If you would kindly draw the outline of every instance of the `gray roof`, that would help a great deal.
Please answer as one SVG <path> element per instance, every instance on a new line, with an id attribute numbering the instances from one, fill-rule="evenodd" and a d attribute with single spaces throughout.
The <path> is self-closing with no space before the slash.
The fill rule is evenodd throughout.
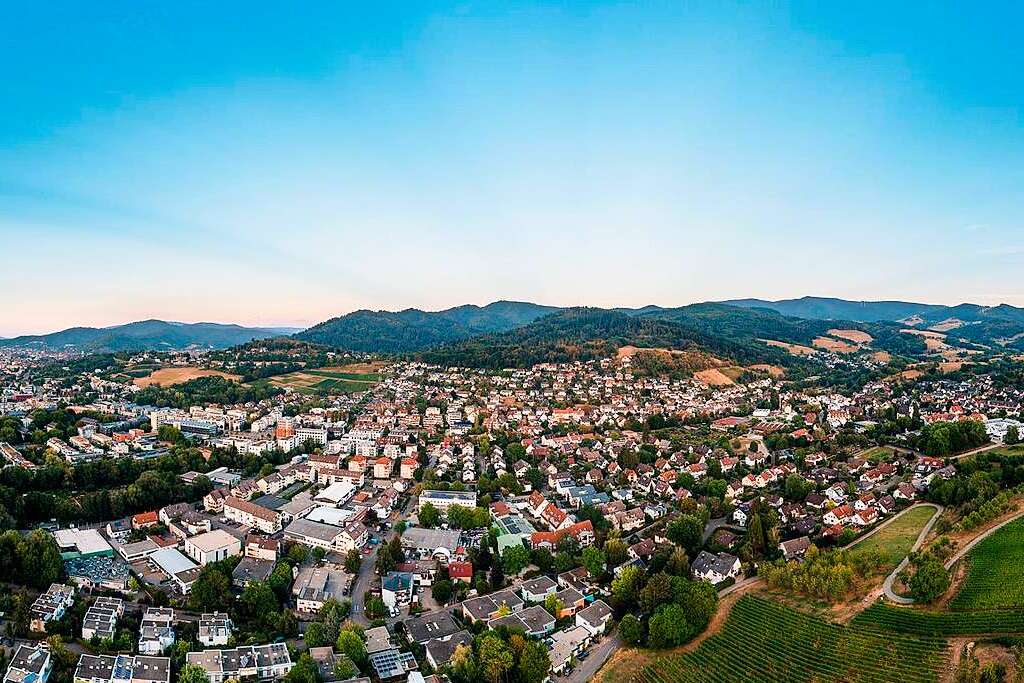
<path id="1" fill-rule="evenodd" d="M 459 631 L 460 627 L 447 610 L 440 610 L 407 619 L 404 623 L 406 630 L 411 638 L 421 644 L 434 639 L 444 639 Z"/>
<path id="2" fill-rule="evenodd" d="M 440 667 L 448 663 L 459 645 L 471 645 L 473 637 L 467 630 L 461 630 L 450 637 L 446 640 L 431 640 L 425 643 L 424 647 L 429 657 L 435 667 Z"/>
<path id="3" fill-rule="evenodd" d="M 453 551 L 460 546 L 461 538 L 461 532 L 457 530 L 430 529 L 419 527 L 406 528 L 402 535 L 401 540 L 403 547 L 414 548 L 421 551 L 433 551 L 441 547 Z"/>

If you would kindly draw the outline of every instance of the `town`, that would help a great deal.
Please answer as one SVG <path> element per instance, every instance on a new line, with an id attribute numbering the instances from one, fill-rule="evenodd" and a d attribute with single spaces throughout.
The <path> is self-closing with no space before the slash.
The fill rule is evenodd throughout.
<path id="1" fill-rule="evenodd" d="M 4 517 L 7 564 L 0 571 L 11 589 L 3 599 L 10 657 L 5 680 L 63 682 L 285 680 L 294 681 L 587 681 L 618 651 L 629 646 L 664 648 L 685 643 L 706 628 L 720 600 L 760 581 L 780 585 L 779 565 L 852 547 L 933 498 L 939 482 L 956 481 L 960 459 L 1018 443 L 1024 391 L 994 384 L 989 376 L 909 382 L 871 381 L 853 392 L 792 387 L 779 372 L 726 384 L 633 372 L 634 355 L 499 371 L 461 369 L 400 360 L 384 362 L 331 351 L 331 363 L 368 384 L 347 392 L 282 390 L 232 404 L 182 400 L 164 407 L 144 402 L 153 391 L 145 382 L 110 379 L 86 358 L 5 349 L 0 354 Z M 118 361 L 130 368 L 224 368 L 218 354 L 142 352 Z"/>

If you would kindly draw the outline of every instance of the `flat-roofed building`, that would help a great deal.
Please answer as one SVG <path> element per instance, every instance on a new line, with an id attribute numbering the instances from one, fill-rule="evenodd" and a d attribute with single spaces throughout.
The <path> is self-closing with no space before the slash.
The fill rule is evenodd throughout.
<path id="1" fill-rule="evenodd" d="M 170 608 L 149 607 L 143 616 L 140 626 L 140 632 L 138 644 L 138 650 L 140 654 L 149 655 L 157 655 L 175 644 L 175 634 L 173 626 L 174 620 L 174 610 Z"/>
<path id="2" fill-rule="evenodd" d="M 200 618 L 198 629 L 198 637 L 201 643 L 208 647 L 213 647 L 227 644 L 233 631 L 233 623 L 226 613 L 216 612 L 212 613 L 203 613 Z"/>
<path id="3" fill-rule="evenodd" d="M 221 529 L 217 529 L 186 539 L 184 547 L 185 553 L 200 565 L 204 565 L 223 560 L 228 557 L 241 554 L 241 543 L 238 538 Z"/>
<path id="4" fill-rule="evenodd" d="M 467 491 L 448 491 L 426 490 L 420 493 L 418 501 L 418 510 L 422 510 L 423 506 L 428 503 L 432 504 L 435 508 L 442 512 L 454 505 L 471 508 L 476 507 L 477 501 L 476 493 Z"/>
<path id="5" fill-rule="evenodd" d="M 243 681 L 247 680 L 268 681 L 278 680 L 284 677 L 294 666 L 285 643 L 274 643 L 266 645 L 246 646 L 222 650 L 207 650 L 199 652 L 188 652 L 185 663 L 198 666 L 205 670 L 211 683 L 222 683 L 230 679 Z"/>
<path id="6" fill-rule="evenodd" d="M 170 658 L 160 657 L 122 655 L 93 655 L 83 654 L 80 658 L 74 674 L 74 683 L 169 683 L 171 673 Z"/>
<path id="7" fill-rule="evenodd" d="M 52 671 L 53 664 L 49 649 L 44 643 L 35 645 L 20 645 L 17 650 L 5 674 L 3 683 L 46 683 Z"/>

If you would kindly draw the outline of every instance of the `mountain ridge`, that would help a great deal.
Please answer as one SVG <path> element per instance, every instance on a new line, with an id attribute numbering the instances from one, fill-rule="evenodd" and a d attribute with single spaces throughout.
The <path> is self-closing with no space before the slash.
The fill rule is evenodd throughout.
<path id="1" fill-rule="evenodd" d="M 39 335 L 24 335 L 0 340 L 0 347 L 35 347 L 53 350 L 71 348 L 85 352 L 139 351 L 148 350 L 179 350 L 191 347 L 225 348 L 257 339 L 281 336 L 294 332 L 294 328 L 270 328 L 246 327 L 234 324 L 205 322 L 191 323 L 148 319 L 107 327 L 95 327 L 79 326 Z"/>

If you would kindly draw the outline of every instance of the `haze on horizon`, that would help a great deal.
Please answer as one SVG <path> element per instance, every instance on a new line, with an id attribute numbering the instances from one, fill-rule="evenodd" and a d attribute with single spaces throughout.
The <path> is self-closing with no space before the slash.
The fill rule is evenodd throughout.
<path id="1" fill-rule="evenodd" d="M 315 2 L 301 8 L 237 2 L 140 6 L 117 2 L 100 5 L 40 3 L 7 12 L 0 36 L 0 239 L 6 258 L 0 272 L 0 336 L 49 332 L 76 325 L 106 326 L 147 318 L 300 327 L 356 309 L 440 308 L 505 299 L 560 305 L 675 306 L 706 300 L 835 296 L 850 299 L 1024 305 L 1024 125 L 1024 62 L 1017 39 L 1024 8 L 1010 2 L 980 11 L 972 4 L 657 3 L 377 3 L 360 7 Z"/>

